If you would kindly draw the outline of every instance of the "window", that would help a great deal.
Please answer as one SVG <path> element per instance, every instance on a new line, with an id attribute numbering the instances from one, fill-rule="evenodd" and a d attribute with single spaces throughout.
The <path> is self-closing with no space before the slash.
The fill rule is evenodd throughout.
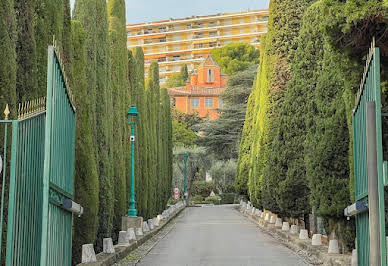
<path id="1" fill-rule="evenodd" d="M 219 108 L 223 107 L 223 101 L 220 97 L 218 100 L 219 106 Z"/>
<path id="2" fill-rule="evenodd" d="M 212 37 L 216 37 L 217 35 L 217 31 L 212 31 L 214 32 L 209 32 L 209 36 Z"/>
<path id="3" fill-rule="evenodd" d="M 166 37 L 161 37 L 163 38 L 159 38 L 159 42 L 166 42 Z"/>
<path id="4" fill-rule="evenodd" d="M 191 29 L 192 27 L 192 25 L 191 24 L 187 24 L 186 27 L 187 29 Z"/>
<path id="5" fill-rule="evenodd" d="M 194 35 L 194 39 L 198 39 L 203 37 L 203 34 L 202 33 L 198 33 Z"/>
<path id="6" fill-rule="evenodd" d="M 199 98 L 192 98 L 191 101 L 191 107 L 199 107 Z"/>
<path id="7" fill-rule="evenodd" d="M 159 32 L 166 32 L 166 27 L 159 27 Z"/>
<path id="8" fill-rule="evenodd" d="M 177 61 L 181 60 L 180 55 L 174 55 L 172 61 Z"/>
<path id="9" fill-rule="evenodd" d="M 207 72 L 207 82 L 209 83 L 214 82 L 214 70 L 210 69 L 208 69 Z"/>
<path id="10" fill-rule="evenodd" d="M 213 99 L 211 98 L 205 98 L 205 107 L 213 107 Z"/>
<path id="11" fill-rule="evenodd" d="M 214 27 L 215 26 L 215 22 L 214 21 L 210 21 L 212 22 L 209 22 L 209 27 Z"/>
<path id="12" fill-rule="evenodd" d="M 209 45 L 209 47 L 216 47 L 217 45 L 217 43 L 215 42 L 210 42 Z"/>
<path id="13" fill-rule="evenodd" d="M 160 57 L 159 59 L 158 57 L 158 62 L 165 62 L 166 61 L 166 57 Z"/>

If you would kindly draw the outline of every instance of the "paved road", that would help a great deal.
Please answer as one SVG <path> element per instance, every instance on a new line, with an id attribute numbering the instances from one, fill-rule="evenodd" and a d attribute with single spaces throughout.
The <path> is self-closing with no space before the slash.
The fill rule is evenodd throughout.
<path id="1" fill-rule="evenodd" d="M 251 266 L 298 266 L 307 265 L 293 252 L 280 244 L 270 236 L 260 231 L 257 226 L 239 213 L 230 205 L 215 206 L 196 208 L 188 208 L 175 220 L 176 224 L 174 229 L 161 240 L 137 265 L 142 266 Z"/>

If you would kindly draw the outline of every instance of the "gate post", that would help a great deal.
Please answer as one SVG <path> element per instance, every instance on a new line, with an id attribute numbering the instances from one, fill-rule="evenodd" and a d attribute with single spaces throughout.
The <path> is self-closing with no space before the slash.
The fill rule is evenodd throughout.
<path id="1" fill-rule="evenodd" d="M 381 261 L 380 244 L 380 223 L 379 200 L 379 195 L 377 155 L 376 128 L 376 104 L 374 100 L 370 102 L 366 102 L 366 142 L 367 144 L 368 188 L 369 221 L 370 243 L 370 265 L 379 266 Z"/>

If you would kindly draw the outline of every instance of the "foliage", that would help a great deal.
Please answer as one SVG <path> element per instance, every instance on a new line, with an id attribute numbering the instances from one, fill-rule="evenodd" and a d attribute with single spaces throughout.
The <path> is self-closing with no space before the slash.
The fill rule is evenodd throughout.
<path id="1" fill-rule="evenodd" d="M 74 224 L 73 251 L 74 257 L 80 258 L 80 247 L 85 243 L 94 243 L 98 227 L 98 212 L 99 204 L 98 199 L 99 187 L 99 183 L 97 171 L 97 166 L 94 155 L 94 148 L 92 140 L 92 132 L 90 124 L 90 113 L 88 112 L 89 100 L 87 96 L 86 75 L 86 58 L 85 33 L 79 21 L 72 20 L 72 42 L 73 46 L 72 73 L 72 89 L 73 89 L 75 105 L 77 109 L 76 134 L 75 153 L 75 201 L 83 206 L 87 206 L 82 216 L 74 218 Z"/>
<path id="2" fill-rule="evenodd" d="M 191 189 L 191 193 L 193 196 L 197 195 L 201 195 L 203 197 L 208 197 L 212 191 L 216 191 L 216 188 L 214 183 L 213 182 L 199 181 L 194 181 L 192 184 Z"/>
<path id="3" fill-rule="evenodd" d="M 232 160 L 227 160 L 229 161 L 217 161 L 213 163 L 211 168 L 210 170 L 210 174 L 214 182 L 219 193 L 223 193 L 232 192 L 234 191 L 233 186 L 235 179 L 236 172 L 237 168 L 237 164 L 236 161 Z"/>
<path id="4" fill-rule="evenodd" d="M 191 199 L 194 203 L 199 204 L 200 204 L 206 199 L 201 195 L 195 195 L 191 197 Z"/>
<path id="5" fill-rule="evenodd" d="M 167 77 L 166 82 L 166 87 L 168 88 L 172 88 L 185 86 L 185 81 L 180 73 L 174 73 Z"/>
<path id="6" fill-rule="evenodd" d="M 186 128 L 189 129 L 191 129 L 196 125 L 202 122 L 204 120 L 198 116 L 198 112 L 196 112 L 188 114 L 182 112 L 174 108 L 171 111 L 173 120 L 178 120 L 179 122 L 183 122 L 186 124 Z"/>
<path id="7" fill-rule="evenodd" d="M 221 200 L 220 196 L 216 195 L 214 196 L 210 196 L 205 198 L 205 203 L 210 204 L 219 205 Z"/>
<path id="8" fill-rule="evenodd" d="M 260 52 L 253 46 L 247 43 L 241 43 L 231 43 L 226 45 L 226 46 L 214 48 L 210 53 L 210 54 L 220 66 L 223 71 L 229 75 L 231 75 L 239 71 L 245 70 L 251 65 L 258 64 L 259 56 Z"/>
<path id="9" fill-rule="evenodd" d="M 182 146 L 186 147 L 190 147 L 194 146 L 194 143 L 197 138 L 196 133 L 195 135 L 194 131 L 187 127 L 187 125 L 185 121 L 172 120 L 173 134 L 173 143 L 174 147 Z"/>
<path id="10" fill-rule="evenodd" d="M 185 64 L 181 67 L 180 72 L 180 74 L 182 78 L 182 79 L 185 83 L 187 81 L 189 77 L 187 65 Z"/>
<path id="11" fill-rule="evenodd" d="M 224 193 L 220 194 L 221 199 L 220 204 L 234 204 L 236 200 L 236 194 L 234 193 Z"/>

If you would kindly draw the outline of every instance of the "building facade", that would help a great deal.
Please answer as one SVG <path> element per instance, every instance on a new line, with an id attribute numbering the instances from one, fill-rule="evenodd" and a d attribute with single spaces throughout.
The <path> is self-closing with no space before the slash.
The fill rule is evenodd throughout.
<path id="1" fill-rule="evenodd" d="M 179 111 L 185 113 L 198 113 L 199 117 L 205 118 L 207 117 L 212 120 L 219 118 L 218 108 L 222 107 L 222 101 L 219 96 L 224 92 L 227 81 L 227 75 L 221 72 L 221 68 L 219 66 L 209 54 L 200 64 L 197 69 L 192 72 L 186 84 L 186 86 L 168 89 L 168 93 L 170 97 L 172 105 Z"/>
<path id="2" fill-rule="evenodd" d="M 131 49 L 137 46 L 142 47 L 145 55 L 145 63 L 146 73 L 152 60 L 158 61 L 160 70 L 160 78 L 162 85 L 170 74 L 179 72 L 181 67 L 186 64 L 189 70 L 193 70 L 197 68 L 200 63 L 209 53 L 215 47 L 221 47 L 232 42 L 245 42 L 250 43 L 258 48 L 260 44 L 260 36 L 267 32 L 268 9 L 254 10 L 205 16 L 197 16 L 186 18 L 173 19 L 153 22 L 127 25 L 127 30 L 128 48 Z"/>

